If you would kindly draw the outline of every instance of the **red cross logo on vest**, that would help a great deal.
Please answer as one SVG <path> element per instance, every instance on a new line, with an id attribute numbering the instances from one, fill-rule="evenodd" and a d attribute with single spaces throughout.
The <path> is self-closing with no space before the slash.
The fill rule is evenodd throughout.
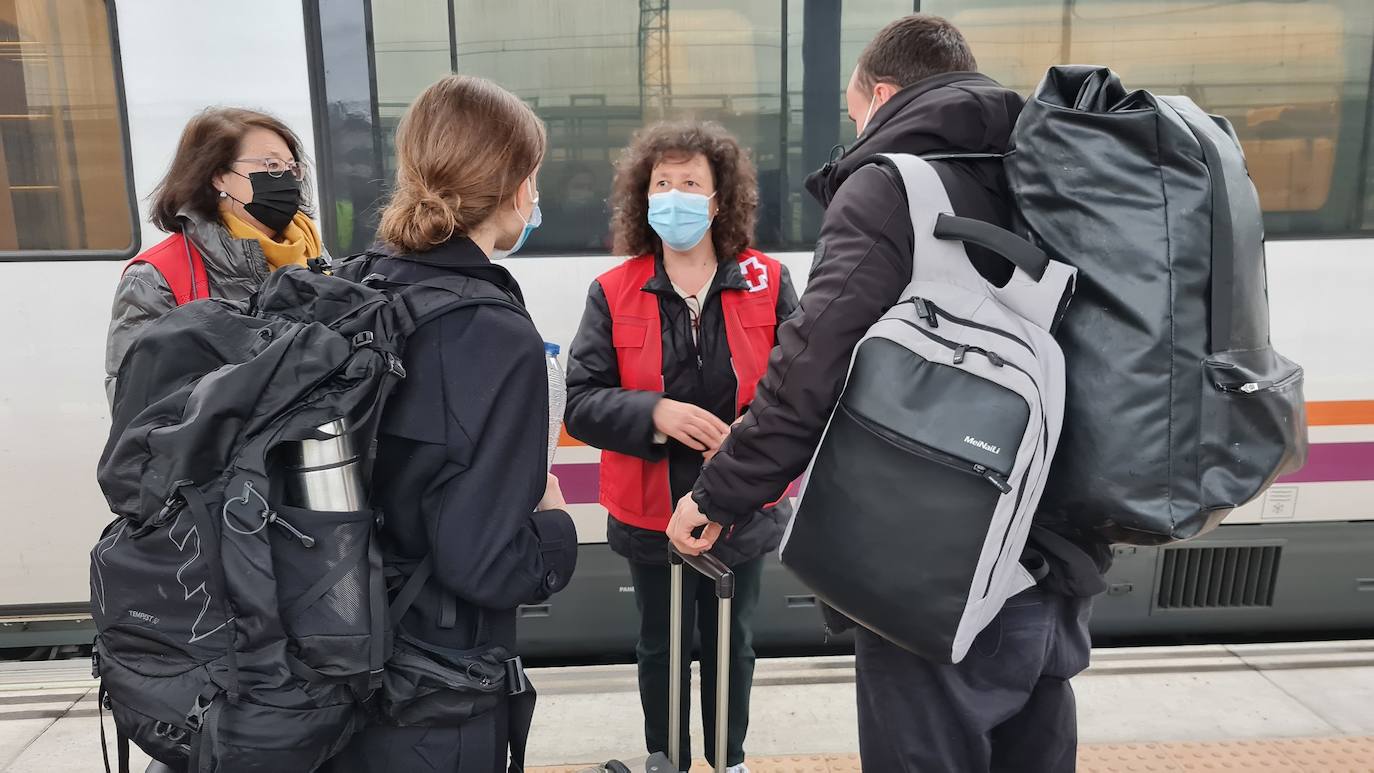
<path id="1" fill-rule="evenodd" d="M 739 263 L 742 273 L 751 293 L 762 291 L 767 289 L 769 285 L 768 272 L 766 268 L 756 256 L 751 256 Z"/>

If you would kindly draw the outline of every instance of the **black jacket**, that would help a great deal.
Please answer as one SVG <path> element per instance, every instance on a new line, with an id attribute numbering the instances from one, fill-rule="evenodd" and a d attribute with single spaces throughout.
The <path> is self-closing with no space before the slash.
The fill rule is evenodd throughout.
<path id="1" fill-rule="evenodd" d="M 417 561 L 433 550 L 434 575 L 402 623 L 407 632 L 421 640 L 461 650 L 490 643 L 514 649 L 515 607 L 539 602 L 566 586 L 576 565 L 577 539 L 571 517 L 561 510 L 534 512 L 546 486 L 548 411 L 548 382 L 541 337 L 530 320 L 509 309 L 481 306 L 454 310 L 420 327 L 408 342 L 403 360 L 407 375 L 384 411 L 374 476 L 374 498 L 384 513 L 382 548 L 392 557 Z M 453 272 L 484 279 L 506 290 L 514 301 L 524 304 L 519 286 L 506 270 L 492 264 L 474 243 L 460 236 L 423 254 L 379 259 L 370 269 L 394 282 L 413 283 Z"/>
<path id="2" fill-rule="evenodd" d="M 904 89 L 874 113 L 869 127 L 848 152 L 807 179 L 806 188 L 827 208 L 800 314 L 779 330 L 779 340 L 751 410 L 697 482 L 693 496 L 709 518 L 726 525 L 777 496 L 807 467 L 842 390 L 852 352 L 863 334 L 896 302 L 912 276 L 914 238 L 902 184 L 888 169 L 864 162 L 876 153 L 1004 153 L 1023 99 L 980 73 L 952 73 L 936 76 Z M 1071 595 L 1091 595 L 1105 588 L 1101 575 L 1108 560 L 1107 546 L 1062 524 L 1039 524 L 1024 560 L 1033 570 L 1042 557 L 1050 566 L 1046 586 Z M 999 159 L 932 162 L 947 188 L 955 213 L 1008 227 L 1012 212 L 1010 196 Z M 1012 267 L 997 256 L 970 248 L 970 259 L 988 280 L 1003 285 Z"/>
<path id="3" fill-rule="evenodd" d="M 736 381 L 726 335 L 721 290 L 749 288 L 735 260 L 722 261 L 703 304 L 698 345 L 693 341 L 690 314 L 686 303 L 675 291 L 659 257 L 655 274 L 642 289 L 659 297 L 665 393 L 621 389 L 616 353 L 612 343 L 612 323 L 605 294 L 599 280 L 590 286 L 585 312 L 569 354 L 567 421 L 568 433 L 591 446 L 650 460 L 669 458 L 670 489 L 674 502 L 690 492 L 703 466 L 703 455 L 669 438 L 666 444 L 655 444 L 652 411 L 662 397 L 703 407 L 728 424 L 736 420 Z M 731 566 L 761 555 L 777 547 L 789 510 L 785 505 L 762 511 L 756 505 L 714 552 Z M 608 520 L 608 542 L 615 552 L 640 563 L 667 563 L 665 534 L 630 526 L 612 518 Z M 776 316 L 780 325 L 798 308 L 796 294 L 788 270 L 783 266 Z"/>

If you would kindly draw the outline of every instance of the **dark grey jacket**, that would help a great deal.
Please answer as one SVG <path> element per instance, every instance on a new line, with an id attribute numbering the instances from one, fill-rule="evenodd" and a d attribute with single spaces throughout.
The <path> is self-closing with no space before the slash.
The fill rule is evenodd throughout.
<path id="1" fill-rule="evenodd" d="M 189 211 L 178 215 L 184 232 L 203 256 L 211 297 L 233 300 L 245 300 L 258 291 L 271 270 L 259 243 L 253 239 L 235 239 L 219 221 L 207 221 Z M 176 306 L 171 288 L 156 268 L 146 263 L 133 263 L 124 273 L 115 292 L 107 338 L 105 383 L 108 399 L 112 402 L 119 368 L 130 346 L 144 326 Z"/>

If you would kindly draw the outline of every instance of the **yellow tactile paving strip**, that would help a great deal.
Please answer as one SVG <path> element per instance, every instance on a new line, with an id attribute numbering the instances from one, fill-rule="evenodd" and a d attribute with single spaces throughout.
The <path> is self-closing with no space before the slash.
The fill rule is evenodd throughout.
<path id="1" fill-rule="evenodd" d="M 1080 748 L 1078 773 L 1282 773 L 1374 773 L 1374 737 L 1333 737 L 1256 741 L 1117 744 L 1107 745 L 1086 745 Z M 747 761 L 752 773 L 859 773 L 858 755 L 815 755 L 788 757 L 752 758 Z M 531 768 L 528 773 L 581 773 L 588 769 L 584 766 Z M 709 768 L 699 761 L 692 773 L 709 773 Z"/>

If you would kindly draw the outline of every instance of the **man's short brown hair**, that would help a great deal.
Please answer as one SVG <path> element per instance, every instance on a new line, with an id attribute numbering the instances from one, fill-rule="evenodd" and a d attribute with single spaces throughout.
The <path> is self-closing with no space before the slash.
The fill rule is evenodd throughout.
<path id="1" fill-rule="evenodd" d="M 963 34 L 950 22 L 940 17 L 922 14 L 914 14 L 892 22 L 879 32 L 860 55 L 856 70 L 856 83 L 865 90 L 872 90 L 878 83 L 887 83 L 903 89 L 929 77 L 950 72 L 976 71 L 977 63 Z"/>

